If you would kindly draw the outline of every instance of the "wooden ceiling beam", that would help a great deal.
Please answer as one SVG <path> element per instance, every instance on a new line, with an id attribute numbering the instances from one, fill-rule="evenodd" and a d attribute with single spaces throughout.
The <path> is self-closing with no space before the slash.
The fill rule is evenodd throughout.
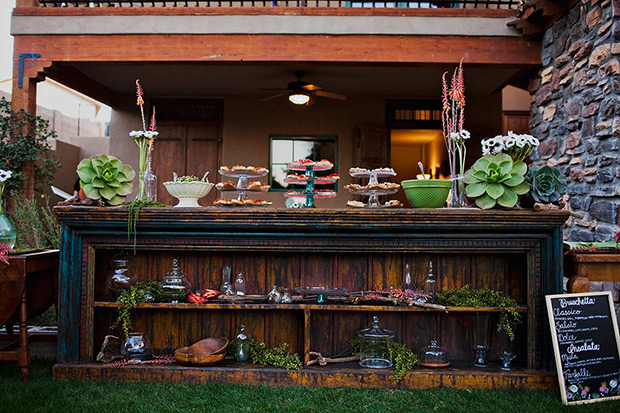
<path id="1" fill-rule="evenodd" d="M 104 104 L 114 107 L 119 103 L 119 95 L 112 90 L 86 75 L 82 72 L 70 66 L 54 64 L 48 68 L 44 72 L 46 76 L 64 85 Z"/>
<path id="2" fill-rule="evenodd" d="M 129 62 L 262 62 L 380 63 L 457 64 L 462 58 L 469 64 L 509 66 L 536 66 L 541 64 L 541 42 L 536 40 L 513 37 L 405 36 L 377 35 L 179 35 L 63 35 L 51 36 L 21 35 L 15 37 L 15 52 L 25 51 L 39 53 L 45 59 L 55 62 Z"/>

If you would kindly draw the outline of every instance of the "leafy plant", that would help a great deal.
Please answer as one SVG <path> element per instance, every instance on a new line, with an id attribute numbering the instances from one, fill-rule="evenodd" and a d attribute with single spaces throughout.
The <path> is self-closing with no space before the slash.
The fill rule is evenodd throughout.
<path id="1" fill-rule="evenodd" d="M 557 168 L 548 166 L 539 167 L 537 166 L 531 166 L 525 178 L 526 182 L 529 184 L 531 197 L 537 202 L 544 203 L 550 203 L 558 201 L 565 190 L 567 186 L 564 177 Z"/>
<path id="2" fill-rule="evenodd" d="M 160 203 L 155 201 L 145 200 L 139 200 L 137 199 L 124 206 L 128 209 L 128 240 L 133 232 L 133 249 L 135 254 L 136 250 L 137 232 L 137 224 L 139 217 L 140 212 L 143 207 L 165 207 L 165 204 Z"/>
<path id="3" fill-rule="evenodd" d="M 249 339 L 249 357 L 253 363 L 261 365 L 270 365 L 281 368 L 299 370 L 302 366 L 302 362 L 296 354 L 292 354 L 287 351 L 288 344 L 284 343 L 278 347 L 270 348 L 262 341 L 253 339 Z M 236 339 L 230 342 L 226 351 L 228 355 L 234 356 L 238 345 L 239 345 L 239 341 Z"/>
<path id="4" fill-rule="evenodd" d="M 40 117 L 31 114 L 23 110 L 16 112 L 12 110 L 11 103 L 3 97 L 0 100 L 0 162 L 3 169 L 7 169 L 13 172 L 12 178 L 7 184 L 7 188 L 23 189 L 25 183 L 22 168 L 25 164 L 32 163 L 34 167 L 34 180 L 36 192 L 42 192 L 42 187 L 51 184 L 56 170 L 62 164 L 57 160 L 51 157 L 51 151 L 50 140 L 56 139 L 56 133 L 49 129 L 49 122 Z"/>
<path id="5" fill-rule="evenodd" d="M 60 228 L 49 205 L 40 206 L 36 200 L 32 199 L 26 199 L 23 194 L 17 191 L 12 191 L 11 195 L 14 201 L 14 208 L 7 214 L 16 232 L 16 251 L 22 251 L 35 250 L 47 248 L 59 248 L 60 240 Z"/>
<path id="6" fill-rule="evenodd" d="M 120 305 L 117 310 L 118 316 L 117 320 L 112 325 L 110 328 L 114 329 L 120 324 L 125 335 L 125 337 L 129 337 L 129 332 L 131 328 L 131 310 L 135 308 L 138 304 L 152 301 L 157 302 L 161 301 L 163 293 L 159 282 L 155 280 L 139 281 L 128 290 L 121 293 L 117 300 Z"/>
<path id="7" fill-rule="evenodd" d="M 408 371 L 413 369 L 414 366 L 419 364 L 419 359 L 415 353 L 410 348 L 404 344 L 391 341 L 388 346 L 388 351 L 393 363 L 393 371 L 390 377 L 391 380 L 397 383 L 403 378 Z M 349 342 L 351 346 L 351 354 L 356 356 L 360 354 L 360 337 L 353 338 Z M 377 353 L 381 352 L 381 348 Z"/>
<path id="8" fill-rule="evenodd" d="M 504 295 L 500 292 L 486 289 L 473 289 L 468 284 L 463 287 L 458 287 L 437 294 L 436 303 L 445 306 L 476 307 L 502 307 L 497 328 L 499 332 L 503 327 L 512 341 L 515 337 L 514 331 L 517 325 L 521 323 L 522 319 L 521 314 L 516 311 L 517 302 L 513 299 Z"/>
<path id="9" fill-rule="evenodd" d="M 477 206 L 483 209 L 489 209 L 498 204 L 505 207 L 514 207 L 518 200 L 518 195 L 526 194 L 529 190 L 529 186 L 524 177 L 527 170 L 526 164 L 520 161 L 514 163 L 509 155 L 504 153 L 500 153 L 495 155 L 486 155 L 478 159 L 470 169 L 464 174 L 464 182 L 468 184 L 465 191 L 468 198 L 474 198 Z"/>
<path id="10" fill-rule="evenodd" d="M 125 165 L 115 157 L 101 154 L 81 160 L 77 168 L 77 173 L 80 179 L 80 185 L 87 197 L 96 200 L 103 199 L 108 205 L 120 205 L 132 191 L 132 181 L 135 176 L 133 168 L 129 165 Z"/>

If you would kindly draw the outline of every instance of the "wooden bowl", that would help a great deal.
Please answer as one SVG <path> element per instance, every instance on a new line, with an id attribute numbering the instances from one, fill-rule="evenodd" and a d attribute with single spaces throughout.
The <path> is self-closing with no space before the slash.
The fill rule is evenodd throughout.
<path id="1" fill-rule="evenodd" d="M 197 355 L 206 356 L 224 353 L 227 346 L 229 342 L 227 338 L 223 337 L 211 337 L 199 341 L 188 347 L 188 353 Z"/>
<path id="2" fill-rule="evenodd" d="M 182 347 L 175 350 L 175 358 L 178 363 L 185 365 L 208 366 L 212 365 L 224 359 L 226 355 L 225 353 L 207 355 L 203 355 L 193 354 L 188 351 L 190 347 Z"/>

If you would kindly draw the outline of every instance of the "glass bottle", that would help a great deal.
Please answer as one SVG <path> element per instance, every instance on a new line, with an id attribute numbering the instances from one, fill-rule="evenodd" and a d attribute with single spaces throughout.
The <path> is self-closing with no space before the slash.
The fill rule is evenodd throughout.
<path id="1" fill-rule="evenodd" d="M 246 286 L 243 273 L 239 272 L 236 277 L 235 282 L 235 291 L 236 295 L 245 295 L 246 293 Z"/>
<path id="2" fill-rule="evenodd" d="M 429 264 L 429 270 L 427 278 L 425 281 L 423 291 L 425 299 L 424 301 L 429 302 L 434 302 L 436 297 L 435 284 L 435 280 L 433 272 L 432 260 Z"/>
<path id="3" fill-rule="evenodd" d="M 220 291 L 220 292 L 225 295 L 234 295 L 234 292 L 232 287 L 231 278 L 231 267 L 227 266 L 225 266 L 222 270 L 222 285 Z"/>
<path id="4" fill-rule="evenodd" d="M 111 291 L 119 295 L 123 292 L 131 288 L 136 282 L 136 277 L 131 265 L 130 256 L 124 252 L 122 252 L 112 257 L 109 263 L 109 269 L 107 279 L 107 284 Z"/>
<path id="5" fill-rule="evenodd" d="M 268 302 L 273 304 L 278 303 L 280 303 L 282 299 L 282 296 L 278 290 L 276 285 L 274 285 L 271 291 L 268 293 L 267 298 Z"/>
<path id="6" fill-rule="evenodd" d="M 292 296 L 291 296 L 288 288 L 284 288 L 283 293 L 281 299 L 281 303 L 285 304 L 289 304 L 293 302 Z"/>
<path id="7" fill-rule="evenodd" d="M 185 299 L 187 295 L 191 290 L 191 283 L 189 282 L 187 274 L 180 270 L 177 259 L 174 259 L 172 268 L 168 273 L 163 276 L 163 280 L 161 283 L 164 298 L 173 303 L 177 303 Z"/>
<path id="8" fill-rule="evenodd" d="M 406 263 L 405 268 L 405 292 L 407 293 L 411 292 L 412 288 L 412 282 L 410 270 L 410 264 L 408 263 Z"/>
<path id="9" fill-rule="evenodd" d="M 149 157 L 146 170 L 144 176 L 144 180 L 145 192 L 146 200 L 153 201 L 157 201 L 157 177 L 153 172 L 151 168 L 151 161 L 152 157 Z"/>
<path id="10" fill-rule="evenodd" d="M 236 337 L 237 343 L 237 347 L 235 351 L 235 357 L 238 362 L 243 362 L 247 361 L 249 352 L 249 343 L 248 338 L 245 332 L 245 324 L 240 324 L 240 330 Z"/>

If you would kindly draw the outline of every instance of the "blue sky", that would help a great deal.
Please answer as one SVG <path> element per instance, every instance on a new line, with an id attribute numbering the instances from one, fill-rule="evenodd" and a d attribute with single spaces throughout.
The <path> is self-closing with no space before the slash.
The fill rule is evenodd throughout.
<path id="1" fill-rule="evenodd" d="M 13 42 L 12 36 L 10 36 L 10 16 L 15 4 L 15 0 L 0 0 L 0 80 L 4 80 L 8 78 L 12 77 L 12 64 Z"/>

